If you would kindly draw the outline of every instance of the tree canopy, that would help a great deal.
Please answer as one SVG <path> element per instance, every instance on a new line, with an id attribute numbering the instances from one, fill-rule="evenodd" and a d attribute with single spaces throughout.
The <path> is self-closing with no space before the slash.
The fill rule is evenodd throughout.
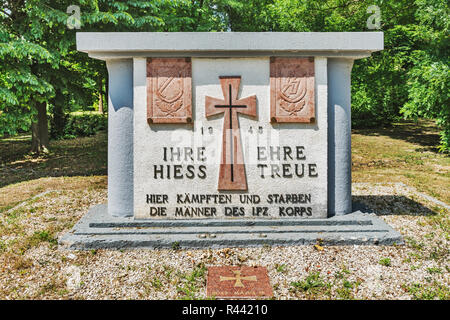
<path id="1" fill-rule="evenodd" d="M 355 63 L 352 73 L 352 121 L 355 126 L 375 126 L 386 125 L 400 117 L 416 118 L 422 117 L 435 119 L 442 131 L 440 150 L 449 152 L 450 148 L 450 115 L 448 83 L 449 74 L 448 47 L 449 10 L 447 0 L 333 0 L 315 1 L 285 0 L 184 0 L 126 1 L 92 0 L 69 1 L 65 0 L 0 0 L 0 122 L 0 135 L 10 135 L 30 131 L 33 123 L 43 130 L 47 130 L 44 124 L 48 115 L 50 119 L 52 136 L 56 138 L 61 135 L 59 128 L 64 120 L 64 115 L 70 111 L 89 110 L 102 103 L 107 74 L 104 63 L 89 58 L 75 49 L 75 32 L 80 31 L 297 31 L 367 31 L 367 20 L 371 15 L 368 7 L 375 5 L 380 8 L 381 20 L 380 29 L 385 35 L 385 50 L 373 54 L 371 58 L 359 60 Z M 68 27 L 68 18 L 74 22 L 74 12 L 67 9 L 75 4 L 80 10 L 80 29 Z M 36 134 L 36 139 L 45 143 L 45 135 Z"/>

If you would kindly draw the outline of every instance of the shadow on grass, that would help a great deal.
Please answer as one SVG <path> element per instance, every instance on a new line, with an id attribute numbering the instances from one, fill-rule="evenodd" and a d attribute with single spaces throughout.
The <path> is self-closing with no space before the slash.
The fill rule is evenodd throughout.
<path id="1" fill-rule="evenodd" d="M 0 139 L 0 188 L 15 183 L 32 180 L 44 177 L 77 176 L 107 175 L 107 136 L 106 132 L 100 132 L 95 135 L 90 137 L 81 137 L 69 140 L 54 140 L 50 141 L 50 153 L 43 155 L 36 155 L 30 154 L 31 137 L 26 135 L 9 138 Z"/>
<path id="2" fill-rule="evenodd" d="M 365 196 L 352 196 L 353 206 L 353 211 L 359 210 L 366 213 L 374 213 L 379 216 L 386 215 L 399 215 L 422 216 L 433 216 L 438 214 L 438 213 L 416 201 L 405 196 L 393 195 L 367 195 Z"/>
<path id="3" fill-rule="evenodd" d="M 438 130 L 434 121 L 422 119 L 417 122 L 404 120 L 382 128 L 369 128 L 365 129 L 359 128 L 352 130 L 354 133 L 369 136 L 387 136 L 394 139 L 401 140 L 421 146 L 421 148 L 418 148 L 414 151 L 421 152 L 428 151 L 438 153 L 438 147 L 440 143 L 440 135 Z"/>

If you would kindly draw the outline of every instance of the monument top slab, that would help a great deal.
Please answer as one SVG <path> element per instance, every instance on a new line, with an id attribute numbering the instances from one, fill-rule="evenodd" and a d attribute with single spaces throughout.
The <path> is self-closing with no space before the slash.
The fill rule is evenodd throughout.
<path id="1" fill-rule="evenodd" d="M 91 57 L 104 60 L 115 58 L 126 58 L 140 56 L 198 56 L 219 57 L 232 55 L 237 56 L 294 55 L 304 54 L 310 56 L 345 57 L 361 58 L 369 56 L 371 52 L 382 50 L 384 41 L 383 32 L 249 32 L 77 32 L 77 50 L 88 53 Z"/>

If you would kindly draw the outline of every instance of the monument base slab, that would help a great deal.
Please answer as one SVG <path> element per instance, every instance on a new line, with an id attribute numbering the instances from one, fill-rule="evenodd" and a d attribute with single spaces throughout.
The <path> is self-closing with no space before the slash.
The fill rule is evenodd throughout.
<path id="1" fill-rule="evenodd" d="M 404 244 L 401 235 L 373 213 L 367 213 L 360 210 L 341 216 L 336 216 L 325 219 L 260 219 L 256 220 L 228 219 L 152 220 L 136 220 L 132 217 L 113 217 L 108 214 L 107 204 L 93 206 L 68 233 L 62 236 L 59 241 L 59 248 L 73 250 L 88 250 L 105 248 L 112 249 L 153 248 L 211 248 L 234 247 L 253 247 L 267 245 L 279 246 L 315 244 L 320 243 L 324 245 L 383 245 Z"/>

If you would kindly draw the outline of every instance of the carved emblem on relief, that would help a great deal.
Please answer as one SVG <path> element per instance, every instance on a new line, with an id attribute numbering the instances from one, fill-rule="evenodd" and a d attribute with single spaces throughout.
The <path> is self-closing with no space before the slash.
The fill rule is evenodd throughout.
<path id="1" fill-rule="evenodd" d="M 312 59 L 306 58 L 271 58 L 270 75 L 271 97 L 271 122 L 292 122 L 307 123 L 314 122 L 315 109 L 314 104 L 314 63 Z"/>
<path id="2" fill-rule="evenodd" d="M 157 79 L 158 84 L 157 85 L 158 88 L 156 92 L 156 105 L 166 117 L 175 117 L 177 112 L 183 107 L 183 102 L 182 98 L 183 94 L 183 84 L 181 74 L 178 74 L 178 77 L 162 77 Z"/>
<path id="3" fill-rule="evenodd" d="M 149 123 L 188 123 L 192 121 L 191 98 L 191 64 L 190 59 L 168 58 L 156 58 L 154 59 L 148 59 L 147 66 L 147 119 Z"/>
<path id="4" fill-rule="evenodd" d="M 281 88 L 279 92 L 281 100 L 280 101 L 280 107 L 292 116 L 296 115 L 304 108 L 305 104 L 305 100 L 304 100 L 307 90 L 307 82 L 305 78 L 297 79 L 299 78 L 294 78 L 294 74 L 288 78 L 283 79 L 281 82 Z"/>

